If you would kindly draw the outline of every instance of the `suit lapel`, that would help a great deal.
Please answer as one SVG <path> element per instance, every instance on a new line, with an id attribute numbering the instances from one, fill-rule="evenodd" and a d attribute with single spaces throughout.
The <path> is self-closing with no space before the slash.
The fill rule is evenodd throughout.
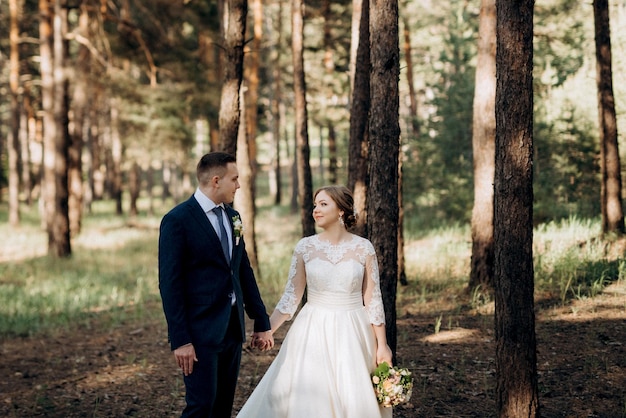
<path id="1" fill-rule="evenodd" d="M 192 219 L 199 224 L 204 232 L 214 241 L 216 245 L 220 245 L 220 241 L 216 231 L 215 231 L 206 214 L 195 198 L 192 196 L 188 201 L 188 210 L 190 214 Z"/>

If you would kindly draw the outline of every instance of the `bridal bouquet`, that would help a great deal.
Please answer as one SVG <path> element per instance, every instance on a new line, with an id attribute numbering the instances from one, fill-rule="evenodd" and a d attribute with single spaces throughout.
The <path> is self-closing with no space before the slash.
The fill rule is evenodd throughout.
<path id="1" fill-rule="evenodd" d="M 412 373 L 407 368 L 398 368 L 390 367 L 386 362 L 382 362 L 372 373 L 371 377 L 378 403 L 385 407 L 392 407 L 409 401 L 412 393 L 413 381 Z"/>

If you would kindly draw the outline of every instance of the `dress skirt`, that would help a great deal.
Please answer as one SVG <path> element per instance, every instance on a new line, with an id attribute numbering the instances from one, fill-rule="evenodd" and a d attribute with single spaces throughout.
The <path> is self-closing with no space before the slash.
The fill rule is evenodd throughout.
<path id="1" fill-rule="evenodd" d="M 241 418 L 379 418 L 392 416 L 392 409 L 379 407 L 369 375 L 376 366 L 376 340 L 369 318 L 359 294 L 347 298 L 345 294 L 334 295 L 327 292 L 313 292 L 309 289 L 308 300 L 294 320 L 275 359 L 237 416 Z"/>

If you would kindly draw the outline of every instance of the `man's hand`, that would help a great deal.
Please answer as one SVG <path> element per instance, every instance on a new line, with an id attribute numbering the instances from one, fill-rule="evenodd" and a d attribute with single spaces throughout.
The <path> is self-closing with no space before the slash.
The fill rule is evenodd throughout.
<path id="1" fill-rule="evenodd" d="M 196 358 L 195 350 L 192 344 L 189 343 L 174 350 L 174 355 L 176 359 L 177 364 L 182 370 L 185 376 L 187 376 L 193 372 L 194 362 L 198 361 L 197 356 Z"/>
<path id="2" fill-rule="evenodd" d="M 252 348 L 257 348 L 261 350 L 261 351 L 265 351 L 269 350 L 274 347 L 274 341 L 272 332 L 270 330 L 263 332 L 254 332 L 252 335 L 251 344 L 250 344 Z"/>

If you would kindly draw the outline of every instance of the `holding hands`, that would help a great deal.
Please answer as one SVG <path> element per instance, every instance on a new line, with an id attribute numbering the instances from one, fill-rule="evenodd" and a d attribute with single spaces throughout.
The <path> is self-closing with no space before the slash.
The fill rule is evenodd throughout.
<path id="1" fill-rule="evenodd" d="M 266 351 L 272 349 L 274 346 L 274 341 L 272 332 L 273 331 L 269 330 L 264 332 L 253 332 L 250 347 L 259 349 L 261 351 Z"/>

